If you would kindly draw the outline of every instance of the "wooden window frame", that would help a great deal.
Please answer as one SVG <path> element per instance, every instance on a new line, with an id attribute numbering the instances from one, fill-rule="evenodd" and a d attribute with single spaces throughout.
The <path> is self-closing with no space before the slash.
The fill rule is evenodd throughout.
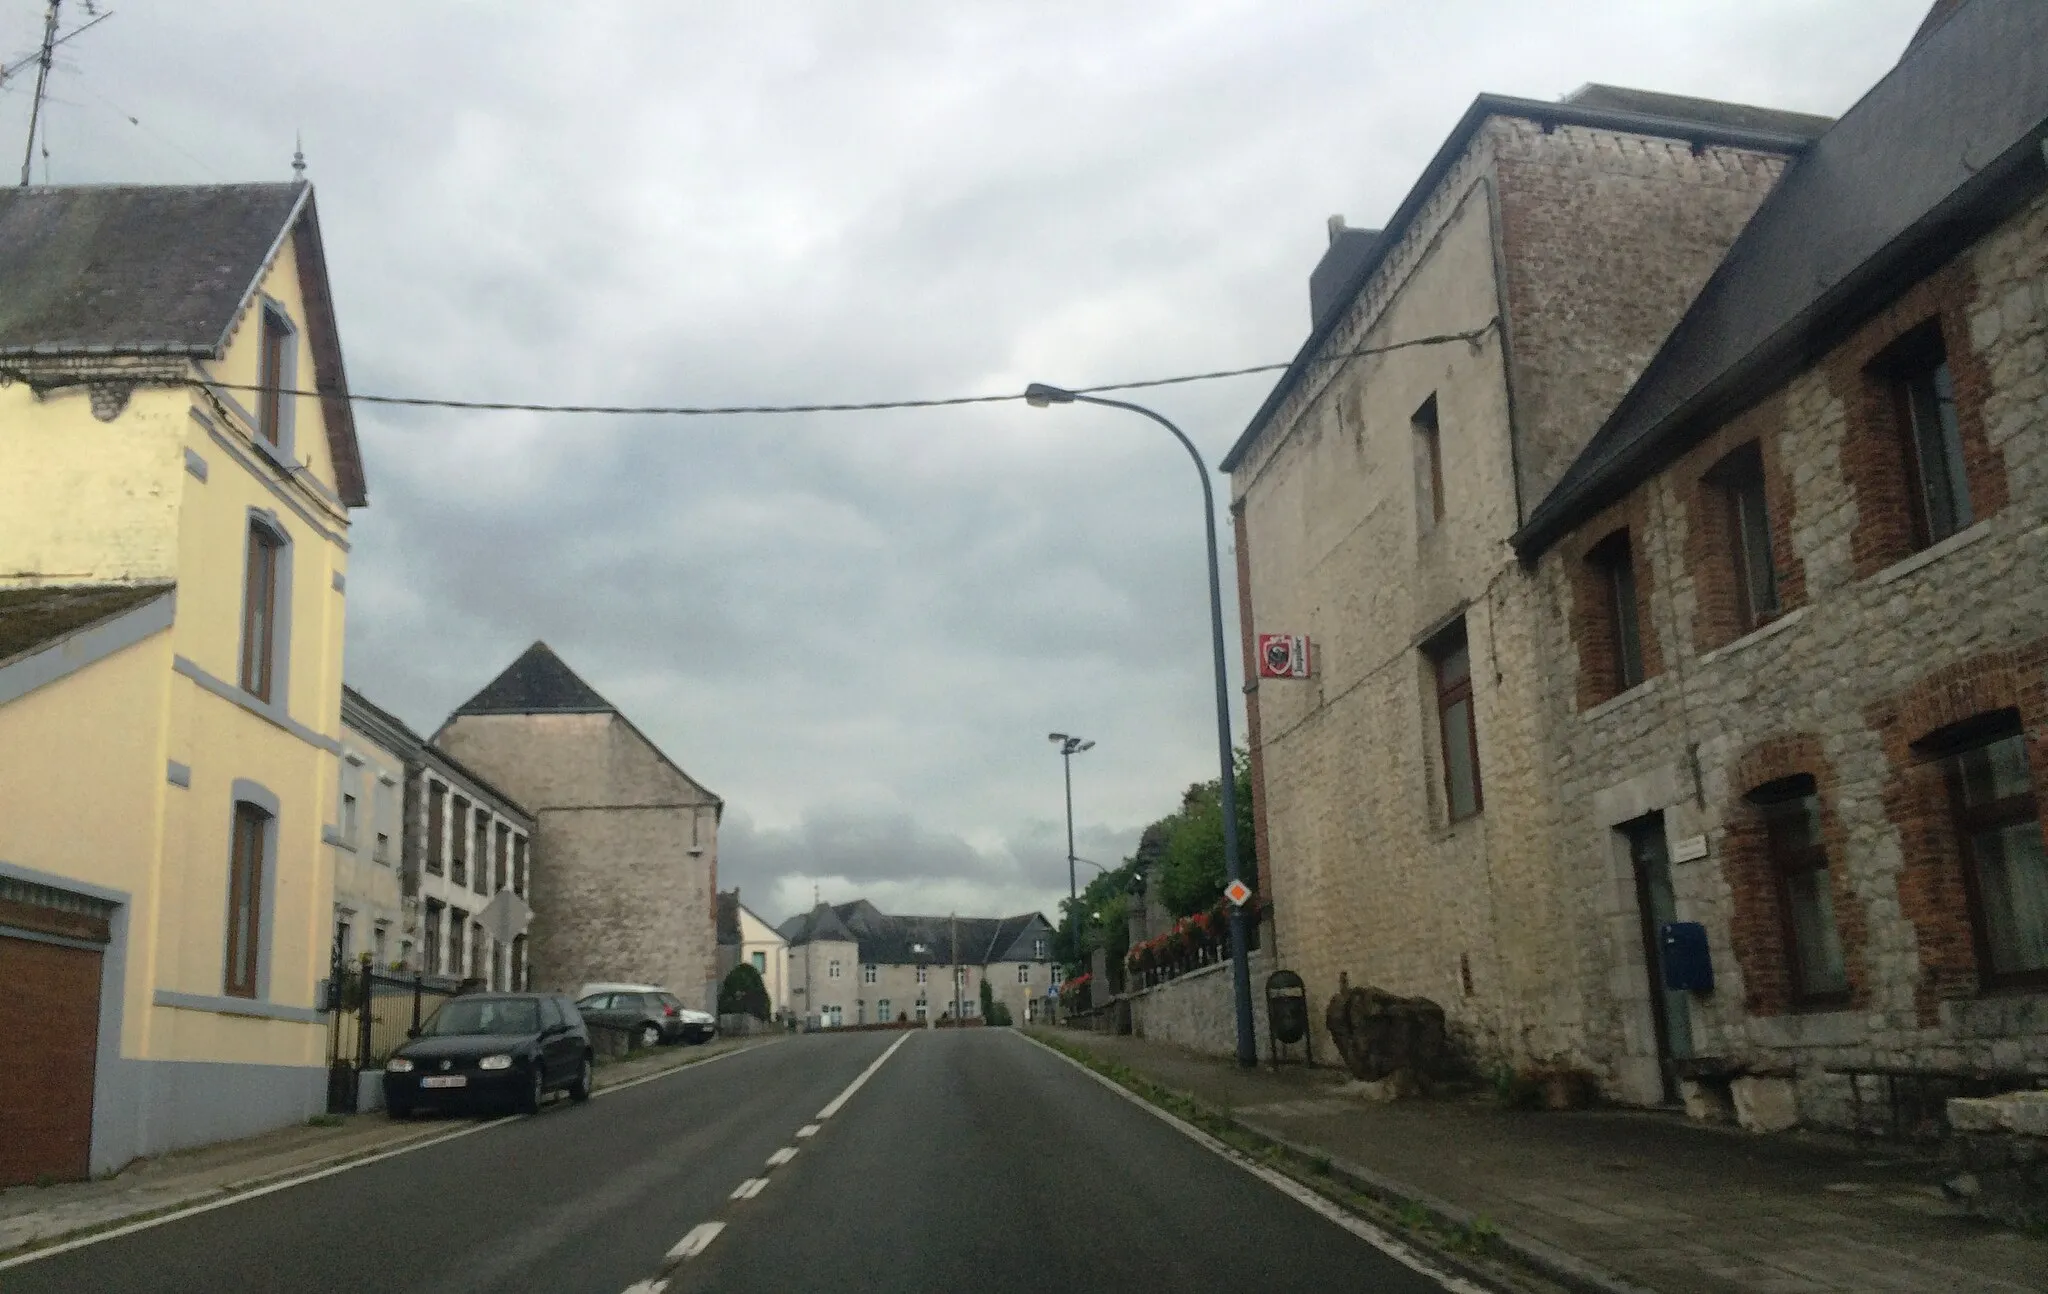
<path id="1" fill-rule="evenodd" d="M 467 911 L 450 906 L 446 909 L 449 915 L 446 948 L 446 960 L 450 973 L 459 978 L 463 977 L 467 960 L 464 937 L 468 927 L 470 915 Z"/>
<path id="2" fill-rule="evenodd" d="M 1476 729 L 1476 702 L 1472 685 L 1470 646 L 1462 619 L 1452 630 L 1437 637 L 1427 649 L 1436 697 L 1436 711 L 1447 822 L 1454 824 L 1479 816 L 1484 808 L 1483 783 Z M 1471 808 L 1462 814 L 1457 809 L 1457 789 L 1453 783 L 1452 730 L 1458 726 L 1449 716 L 1452 710 L 1461 700 L 1464 704 L 1463 736 L 1471 778 Z M 1462 677 L 1446 680 L 1446 665 L 1461 655 L 1465 665 Z"/>
<path id="3" fill-rule="evenodd" d="M 451 793 L 449 836 L 450 847 L 448 877 L 454 884 L 466 887 L 468 883 L 468 849 L 472 815 L 472 802 L 465 796 Z"/>
<path id="4" fill-rule="evenodd" d="M 472 890 L 479 894 L 490 894 L 491 866 L 491 818 L 488 810 L 477 805 L 473 812 L 474 869 L 472 879 Z"/>
<path id="5" fill-rule="evenodd" d="M 287 543 L 269 527 L 253 520 L 248 530 L 241 636 L 240 687 L 263 702 L 271 702 L 275 679 L 276 628 L 280 602 L 279 567 Z"/>
<path id="6" fill-rule="evenodd" d="M 1641 603 L 1629 528 L 1624 527 L 1607 536 L 1587 554 L 1601 585 L 1601 600 L 1611 647 L 1608 664 L 1610 695 L 1620 695 L 1640 685 L 1647 680 L 1641 625 Z"/>
<path id="7" fill-rule="evenodd" d="M 1809 872 L 1821 872 L 1824 884 L 1831 884 L 1828 854 L 1824 838 L 1808 843 L 1794 843 L 1785 838 L 1784 826 L 1789 816 L 1781 811 L 1787 805 L 1811 799 L 1818 837 L 1821 810 L 1816 780 L 1810 774 L 1799 774 L 1773 782 L 1749 794 L 1764 819 L 1765 854 L 1771 869 L 1777 901 L 1781 942 L 1786 964 L 1788 1001 L 1795 1010 L 1835 1009 L 1848 1005 L 1853 997 L 1845 957 L 1843 988 L 1817 993 L 1806 989 L 1805 956 L 1798 935 L 1791 882 L 1795 876 Z M 1836 919 L 1836 938 L 1840 940 L 1840 924 Z"/>
<path id="8" fill-rule="evenodd" d="M 236 802 L 232 821 L 225 939 L 225 969 L 223 995 L 255 1000 L 260 989 L 264 873 L 272 816 L 254 803 Z"/>
<path id="9" fill-rule="evenodd" d="M 1938 321 L 1931 321 L 1913 330 L 1890 348 L 1883 363 L 1891 388 L 1905 478 L 1904 482 L 1915 550 L 1923 550 L 1969 528 L 1975 521 L 1974 504 L 1954 387 L 1954 376 Z M 1929 496 L 1933 485 L 1923 443 L 1923 421 L 1930 401 L 1938 426 L 1935 431 L 1941 442 L 1940 474 L 1948 489 L 1949 525 L 1938 532 Z M 1945 400 L 1940 391 L 1945 384 L 1948 392 Z"/>
<path id="10" fill-rule="evenodd" d="M 437 900 L 427 899 L 423 906 L 421 955 L 423 969 L 430 974 L 440 974 L 443 942 L 440 929 L 442 916 L 446 910 L 446 906 Z"/>
<path id="11" fill-rule="evenodd" d="M 296 333 L 282 313 L 273 306 L 265 305 L 261 311 L 261 329 L 259 367 L 257 426 L 258 435 L 272 446 L 282 449 L 286 447 L 284 434 L 286 406 L 282 388 L 290 367 L 287 359 Z"/>
<path id="12" fill-rule="evenodd" d="M 437 875 L 445 874 L 445 850 L 444 831 L 449 789 L 439 782 L 430 782 L 428 787 L 426 856 L 424 864 L 426 872 Z"/>
<path id="13" fill-rule="evenodd" d="M 509 881 L 509 858 L 511 830 L 508 824 L 498 823 L 495 828 L 494 841 L 493 892 L 506 889 Z"/>
<path id="14" fill-rule="evenodd" d="M 2006 711 L 1961 725 L 1958 735 L 1940 744 L 1944 777 L 1967 901 L 1980 987 L 1988 991 L 2048 989 L 2048 967 L 2025 971 L 2000 973 L 1993 968 L 1985 905 L 1974 846 L 1975 837 L 1990 830 L 2032 822 L 2038 832 L 2041 826 L 2035 770 L 2029 765 L 2027 790 L 1987 804 L 1968 804 L 1960 765 L 1963 755 L 2017 737 L 2026 751 L 2024 734 L 2016 711 Z"/>
<path id="15" fill-rule="evenodd" d="M 1739 633 L 1749 633 L 1779 618 L 1784 611 L 1775 551 L 1771 542 L 1771 513 L 1761 447 L 1753 442 L 1727 455 L 1708 477 L 1721 496 L 1728 526 L 1727 556 L 1732 568 Z M 1757 587 L 1759 574 L 1765 586 L 1761 593 Z"/>

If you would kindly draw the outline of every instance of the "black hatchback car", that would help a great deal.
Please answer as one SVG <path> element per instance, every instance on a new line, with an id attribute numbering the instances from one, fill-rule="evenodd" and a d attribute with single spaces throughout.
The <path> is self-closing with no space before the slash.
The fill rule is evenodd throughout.
<path id="1" fill-rule="evenodd" d="M 593 1051 L 588 1030 L 571 1000 L 557 994 L 471 994 L 447 1000 L 387 1061 L 383 1081 L 386 1108 L 392 1118 L 401 1119 L 422 1108 L 466 1108 L 486 1104 L 510 1104 L 526 1113 L 538 1110 L 548 1090 L 565 1089 L 574 1101 L 585 1101 L 592 1091 Z"/>

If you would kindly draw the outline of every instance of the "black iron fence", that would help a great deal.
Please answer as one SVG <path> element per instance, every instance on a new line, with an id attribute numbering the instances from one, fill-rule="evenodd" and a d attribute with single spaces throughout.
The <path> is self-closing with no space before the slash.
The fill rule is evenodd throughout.
<path id="1" fill-rule="evenodd" d="M 327 1108 L 330 1113 L 355 1113 L 359 1107 L 360 1075 L 366 1070 L 381 1069 L 385 1060 L 445 999 L 458 995 L 460 981 L 415 973 L 409 975 L 374 969 L 367 955 L 352 964 L 342 959 L 337 948 L 323 1004 L 329 1013 L 328 1068 L 329 1074 Z"/>

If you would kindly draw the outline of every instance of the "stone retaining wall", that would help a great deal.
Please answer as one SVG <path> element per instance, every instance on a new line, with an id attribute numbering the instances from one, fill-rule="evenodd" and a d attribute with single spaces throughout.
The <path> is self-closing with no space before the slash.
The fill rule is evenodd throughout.
<path id="1" fill-rule="evenodd" d="M 1228 1056 L 1236 1053 L 1235 1012 L 1230 962 L 1226 960 L 1129 995 L 1123 1000 L 1128 1003 L 1131 1031 L 1135 1036 L 1171 1043 L 1200 1053 Z M 1265 977 L 1275 969 L 1269 954 L 1261 951 L 1249 954 L 1256 1036 L 1261 1057 L 1267 1053 L 1266 1012 L 1263 990 Z M 1311 993 L 1311 1015 L 1320 1013 Z"/>

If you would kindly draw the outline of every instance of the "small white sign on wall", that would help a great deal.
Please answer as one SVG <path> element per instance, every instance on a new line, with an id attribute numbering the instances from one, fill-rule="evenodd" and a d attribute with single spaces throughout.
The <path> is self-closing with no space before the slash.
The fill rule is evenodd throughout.
<path id="1" fill-rule="evenodd" d="M 1689 862 L 1705 858 L 1708 853 L 1707 837 L 1703 834 L 1673 840 L 1671 847 L 1671 857 L 1674 862 Z"/>

